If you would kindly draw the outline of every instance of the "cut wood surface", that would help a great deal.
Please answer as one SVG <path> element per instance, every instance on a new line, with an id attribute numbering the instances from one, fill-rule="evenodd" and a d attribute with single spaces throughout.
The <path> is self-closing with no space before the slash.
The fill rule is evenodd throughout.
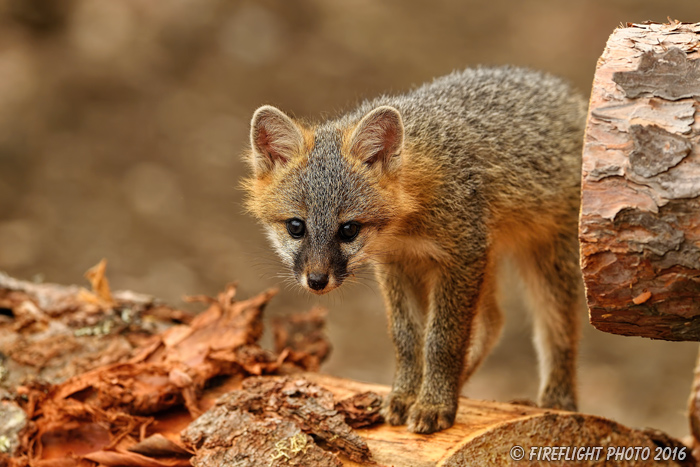
<path id="1" fill-rule="evenodd" d="M 596 328 L 607 332 L 669 340 L 700 340 L 700 111 L 700 23 L 688 24 L 675 22 L 668 24 L 636 24 L 617 29 L 611 36 L 596 69 L 591 98 L 583 154 L 582 205 L 580 229 L 581 259 L 591 322 Z"/>
<path id="2" fill-rule="evenodd" d="M 394 427 L 384 424 L 355 431 L 366 441 L 377 467 L 492 466 L 546 466 L 553 465 L 602 466 L 628 466 L 695 465 L 688 449 L 678 442 L 658 432 L 634 430 L 607 419 L 585 414 L 542 409 L 523 405 L 475 400 L 461 398 L 456 422 L 453 428 L 430 435 L 421 435 L 408 432 L 405 426 Z M 338 399 L 369 391 L 384 395 L 390 389 L 386 386 L 369 384 L 306 372 L 305 378 L 329 390 Z M 543 458 L 544 451 L 533 450 L 533 447 L 600 447 L 600 455 L 591 460 L 577 460 L 570 449 L 568 461 L 563 453 L 557 460 Z M 651 454 L 647 460 L 628 461 L 613 457 L 609 459 L 610 447 L 624 452 L 624 447 L 648 447 Z M 666 461 L 653 459 L 656 452 L 663 452 L 664 446 L 668 451 L 683 450 L 684 461 Z M 525 456 L 522 461 L 515 461 L 510 455 L 515 446 L 521 447 Z M 341 456 L 344 466 L 368 465 L 354 462 Z"/>

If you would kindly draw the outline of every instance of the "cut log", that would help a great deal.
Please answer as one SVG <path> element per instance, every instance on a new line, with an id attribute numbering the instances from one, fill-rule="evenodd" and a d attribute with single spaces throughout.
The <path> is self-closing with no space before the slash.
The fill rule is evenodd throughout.
<path id="1" fill-rule="evenodd" d="M 583 154 L 582 199 L 580 229 L 581 261 L 591 322 L 598 329 L 612 333 L 678 341 L 700 339 L 700 111 L 700 24 L 634 24 L 617 30 L 612 34 L 598 63 L 592 90 Z"/>
<path id="2" fill-rule="evenodd" d="M 272 466 L 337 467 L 341 466 L 410 467 L 553 465 L 600 466 L 656 466 L 669 465 L 696 466 L 690 448 L 660 432 L 634 430 L 600 417 L 576 413 L 544 409 L 523 405 L 461 399 L 455 425 L 450 429 L 429 435 L 409 433 L 405 427 L 377 423 L 351 431 L 346 424 L 355 419 L 356 414 L 347 412 L 342 408 L 352 404 L 336 403 L 333 411 L 333 401 L 370 401 L 368 411 L 375 412 L 378 395 L 385 395 L 390 389 L 386 386 L 363 383 L 314 373 L 289 377 L 259 377 L 246 380 L 242 387 L 221 397 L 214 406 L 183 431 L 182 438 L 188 450 L 194 451 L 192 465 L 199 467 L 214 467 L 231 460 L 241 467 Z"/>
<path id="3" fill-rule="evenodd" d="M 522 465 L 536 466 L 557 465 L 598 466 L 695 465 L 689 448 L 659 432 L 634 430 L 600 417 L 578 413 L 542 409 L 523 405 L 473 400 L 461 397 L 455 425 L 450 429 L 430 435 L 421 435 L 408 432 L 405 426 L 394 427 L 384 424 L 355 430 L 366 442 L 377 467 L 517 466 Z M 366 391 L 385 395 L 390 389 L 386 386 L 362 383 L 323 375 L 306 373 L 305 378 L 318 384 L 333 393 L 336 399 L 343 399 Z M 344 466 L 356 466 L 367 465 L 356 463 L 340 455 Z M 671 453 L 675 451 L 675 461 L 664 460 L 663 453 Z M 635 449 L 640 453 L 635 461 L 631 458 Z M 650 455 L 644 460 L 642 452 L 646 452 Z"/>

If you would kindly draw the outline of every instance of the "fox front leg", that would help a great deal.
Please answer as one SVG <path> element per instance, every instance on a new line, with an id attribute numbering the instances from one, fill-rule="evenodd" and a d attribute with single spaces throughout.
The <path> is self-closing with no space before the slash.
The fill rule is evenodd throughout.
<path id="1" fill-rule="evenodd" d="M 401 425 L 405 424 L 410 409 L 417 397 L 421 386 L 423 374 L 422 368 L 423 358 L 422 352 L 423 344 L 424 313 L 415 299 L 414 284 L 406 273 L 399 267 L 395 265 L 383 265 L 378 269 L 377 274 L 386 302 L 391 336 L 394 344 L 396 355 L 396 370 L 391 393 L 385 399 L 382 413 L 387 422 L 393 425 Z"/>
<path id="2" fill-rule="evenodd" d="M 468 266 L 458 267 L 459 275 L 447 271 L 436 281 L 431 298 L 430 312 L 425 332 L 423 355 L 423 376 L 420 390 L 416 399 L 409 412 L 408 421 L 408 431 L 419 433 L 431 433 L 449 428 L 454 424 L 462 381 L 463 368 L 480 288 L 483 278 L 483 267 L 486 261 L 471 261 Z"/>

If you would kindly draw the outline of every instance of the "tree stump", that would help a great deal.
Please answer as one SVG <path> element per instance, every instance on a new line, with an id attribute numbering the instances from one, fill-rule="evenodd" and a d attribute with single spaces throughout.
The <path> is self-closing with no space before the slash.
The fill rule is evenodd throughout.
<path id="1" fill-rule="evenodd" d="M 690 24 L 674 22 L 668 24 L 634 24 L 618 29 L 612 34 L 598 63 L 593 84 L 583 154 L 582 203 L 580 226 L 581 260 L 591 323 L 600 330 L 612 333 L 678 341 L 700 340 L 700 112 L 700 23 Z"/>

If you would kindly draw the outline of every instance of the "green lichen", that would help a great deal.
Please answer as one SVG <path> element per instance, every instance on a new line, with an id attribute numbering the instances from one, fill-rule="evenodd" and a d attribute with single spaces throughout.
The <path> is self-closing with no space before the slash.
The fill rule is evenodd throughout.
<path id="1" fill-rule="evenodd" d="M 271 457 L 270 466 L 277 460 L 283 458 L 290 459 L 300 452 L 305 452 L 308 447 L 308 438 L 303 432 L 299 432 L 291 437 L 286 438 L 279 441 L 275 444 L 275 452 L 271 453 Z"/>

